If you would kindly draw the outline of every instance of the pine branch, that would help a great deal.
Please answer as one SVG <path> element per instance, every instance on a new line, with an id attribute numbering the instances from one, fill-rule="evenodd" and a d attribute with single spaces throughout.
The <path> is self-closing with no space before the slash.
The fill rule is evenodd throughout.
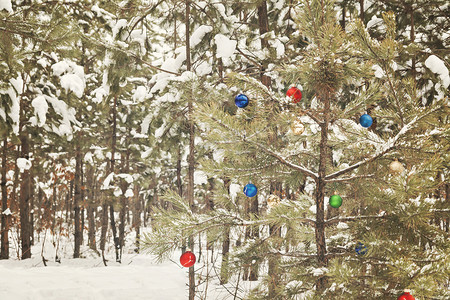
<path id="1" fill-rule="evenodd" d="M 289 162 L 283 157 L 279 154 L 269 149 L 265 146 L 255 142 L 246 140 L 245 139 L 243 140 L 258 147 L 259 149 L 280 161 L 281 163 L 291 168 L 301 172 L 311 177 L 315 180 L 319 179 L 318 178 L 318 174 L 313 172 L 302 166 Z"/>
<path id="2" fill-rule="evenodd" d="M 375 176 L 375 174 L 369 174 L 367 175 L 354 175 L 349 177 L 341 178 L 337 179 L 325 180 L 327 183 L 336 182 L 340 182 L 349 181 L 354 179 L 365 178 L 371 178 Z"/>
<path id="3" fill-rule="evenodd" d="M 387 214 L 383 213 L 379 215 L 360 216 L 340 217 L 336 217 L 329 219 L 325 221 L 325 226 L 329 226 L 333 224 L 341 222 L 354 221 L 365 219 L 381 219 L 386 217 L 386 215 Z"/>
<path id="4" fill-rule="evenodd" d="M 325 180 L 330 180 L 340 176 L 369 163 L 384 155 L 395 148 L 398 141 L 401 137 L 411 130 L 418 121 L 423 118 L 435 111 L 439 109 L 439 105 L 433 109 L 431 109 L 422 115 L 421 116 L 417 116 L 410 122 L 404 126 L 402 128 L 397 134 L 394 138 L 392 138 L 385 142 L 382 148 L 372 156 L 341 170 L 328 175 L 325 178 Z"/>
<path id="5" fill-rule="evenodd" d="M 318 177 L 318 174 L 313 172 L 302 166 L 292 163 L 288 161 L 283 157 L 279 154 L 271 150 L 266 146 L 260 144 L 256 142 L 248 140 L 246 136 L 225 124 L 216 118 L 210 116 L 208 117 L 222 127 L 232 132 L 242 141 L 248 143 L 257 147 L 266 153 L 280 161 L 283 164 L 291 168 L 301 172 L 311 177 L 316 181 Z"/>

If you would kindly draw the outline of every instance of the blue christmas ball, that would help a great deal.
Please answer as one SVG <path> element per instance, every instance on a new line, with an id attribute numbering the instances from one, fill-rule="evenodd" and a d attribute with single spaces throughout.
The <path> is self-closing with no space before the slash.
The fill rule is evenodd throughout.
<path id="1" fill-rule="evenodd" d="M 248 197 L 254 197 L 257 193 L 257 188 L 254 184 L 250 183 L 246 185 L 243 190 L 244 194 Z"/>
<path id="2" fill-rule="evenodd" d="M 373 122 L 373 120 L 371 116 L 367 114 L 363 114 L 360 118 L 359 121 L 362 127 L 363 127 L 367 128 L 371 126 Z"/>
<path id="3" fill-rule="evenodd" d="M 359 255 L 363 255 L 367 253 L 368 251 L 368 249 L 363 243 L 359 242 L 358 243 L 355 248 L 355 252 Z"/>
<path id="4" fill-rule="evenodd" d="M 247 96 L 243 94 L 240 94 L 235 97 L 235 104 L 240 108 L 244 108 L 249 104 L 249 100 Z"/>

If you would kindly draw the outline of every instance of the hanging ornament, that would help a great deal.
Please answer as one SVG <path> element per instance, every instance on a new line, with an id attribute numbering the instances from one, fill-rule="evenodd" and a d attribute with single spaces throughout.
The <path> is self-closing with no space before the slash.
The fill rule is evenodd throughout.
<path id="1" fill-rule="evenodd" d="M 293 103 L 297 103 L 300 102 L 301 98 L 302 98 L 302 94 L 300 90 L 299 89 L 295 87 L 291 87 L 291 88 L 287 90 L 286 95 L 290 98 L 291 98 Z"/>
<path id="2" fill-rule="evenodd" d="M 359 121 L 362 127 L 368 128 L 373 124 L 373 120 L 371 116 L 367 114 L 363 114 L 360 118 Z"/>
<path id="3" fill-rule="evenodd" d="M 405 289 L 403 294 L 399 296 L 397 300 L 415 300 L 415 298 L 410 294 L 410 290 L 409 289 Z"/>
<path id="4" fill-rule="evenodd" d="M 196 256 L 190 251 L 186 251 L 186 252 L 182 254 L 180 258 L 180 262 L 183 267 L 190 267 L 194 265 L 196 261 Z"/>
<path id="5" fill-rule="evenodd" d="M 396 159 L 395 161 L 391 162 L 390 166 L 389 167 L 391 171 L 391 172 L 397 175 L 403 173 L 404 169 L 403 165 Z"/>
<path id="6" fill-rule="evenodd" d="M 355 252 L 359 255 L 363 255 L 367 253 L 368 249 L 363 243 L 360 242 L 359 241 L 355 247 Z"/>
<path id="7" fill-rule="evenodd" d="M 244 194 L 248 197 L 254 197 L 257 193 L 257 188 L 254 184 L 250 183 L 246 185 L 243 190 Z"/>
<path id="8" fill-rule="evenodd" d="M 303 123 L 298 119 L 298 118 L 294 120 L 291 126 L 291 129 L 295 136 L 296 135 L 301 135 L 305 131 L 305 127 Z"/>
<path id="9" fill-rule="evenodd" d="M 277 195 L 271 194 L 267 199 L 267 203 L 269 207 L 273 207 L 278 205 L 281 201 L 281 200 Z"/>
<path id="10" fill-rule="evenodd" d="M 246 95 L 242 94 L 240 94 L 235 97 L 235 104 L 240 108 L 245 108 L 249 103 L 249 99 Z"/>
<path id="11" fill-rule="evenodd" d="M 332 206 L 334 208 L 339 208 L 342 204 L 342 199 L 335 191 L 335 194 L 330 197 L 329 202 L 330 206 Z"/>

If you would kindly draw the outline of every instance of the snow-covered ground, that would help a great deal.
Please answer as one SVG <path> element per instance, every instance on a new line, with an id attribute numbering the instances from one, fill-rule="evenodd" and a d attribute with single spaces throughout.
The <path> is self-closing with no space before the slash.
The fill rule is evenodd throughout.
<path id="1" fill-rule="evenodd" d="M 38 257 L 22 261 L 12 260 L 0 261 L 0 300 L 23 300 L 28 299 L 38 300 L 43 299 L 47 300 L 92 299 L 98 300 L 105 299 L 111 300 L 116 299 L 156 299 L 160 300 L 169 299 L 187 299 L 186 276 L 187 269 L 182 269 L 173 262 L 168 262 L 156 265 L 149 255 L 140 254 L 138 255 L 126 255 L 121 265 L 111 262 L 109 266 L 105 267 L 100 259 L 64 259 L 61 264 L 49 261 L 47 267 L 43 266 L 42 260 Z"/>

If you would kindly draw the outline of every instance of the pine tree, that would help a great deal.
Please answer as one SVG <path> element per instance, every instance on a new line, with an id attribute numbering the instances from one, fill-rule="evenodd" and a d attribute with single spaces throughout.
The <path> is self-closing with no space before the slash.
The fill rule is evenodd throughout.
<path id="1" fill-rule="evenodd" d="M 402 46 L 395 38 L 395 19 L 392 14 L 383 14 L 386 32 L 380 41 L 372 39 L 359 19 L 350 24 L 348 33 L 343 31 L 335 17 L 333 1 L 303 1 L 296 10 L 298 31 L 308 43 L 307 49 L 296 54 L 295 64 L 279 65 L 275 70 L 285 83 L 302 84 L 304 97 L 300 105 L 288 103 L 280 92 L 269 89 L 256 79 L 240 74 L 228 74 L 226 82 L 230 91 L 217 89 L 210 93 L 211 103 L 199 106 L 196 114 L 198 123 L 207 128 L 206 140 L 223 152 L 223 161 L 201 160 L 202 168 L 219 182 L 229 177 L 242 188 L 250 180 L 259 187 L 259 197 L 266 197 L 271 191 L 270 182 L 281 182 L 293 199 L 285 197 L 281 203 L 262 216 L 244 214 L 241 204 L 250 201 L 240 193 L 234 198 L 218 183 L 213 201 L 222 208 L 202 214 L 193 212 L 182 198 L 170 191 L 164 198 L 178 208 L 173 211 L 162 211 L 154 232 L 146 241 L 146 246 L 162 258 L 169 256 L 185 236 L 207 232 L 209 237 L 218 242 L 226 235 L 225 228 L 236 230 L 255 225 L 262 234 L 259 238 L 247 239 L 241 246 L 232 248 L 229 270 L 236 275 L 247 265 L 268 263 L 278 271 L 264 278 L 260 286 L 249 297 L 257 299 L 287 299 L 302 295 L 314 299 L 348 299 L 363 296 L 375 299 L 396 296 L 404 287 L 412 287 L 417 296 L 445 294 L 445 282 L 439 276 L 449 271 L 445 267 L 448 248 L 442 243 L 447 235 L 440 224 L 430 224 L 430 220 L 448 211 L 425 201 L 427 193 L 434 191 L 442 183 L 420 179 L 430 172 L 434 179 L 449 159 L 447 155 L 433 157 L 431 149 L 446 149 L 449 144 L 444 142 L 448 129 L 447 108 L 443 98 L 437 99 L 427 107 L 420 107 L 421 95 L 411 78 L 403 78 L 396 72 L 394 63 Z M 223 100 L 235 97 L 237 91 L 242 91 L 250 97 L 249 107 L 237 110 Z M 378 125 L 366 130 L 355 122 L 369 107 Z M 390 174 L 388 165 L 395 157 L 407 166 L 407 171 L 397 177 Z M 345 199 L 341 209 L 333 208 L 325 204 L 335 190 Z M 297 117 L 306 126 L 306 133 L 297 136 L 289 129 Z M 368 249 L 368 253 L 360 256 L 354 252 L 359 241 Z M 419 199 L 418 208 L 410 205 L 412 199 Z M 411 266 L 418 272 L 413 275 L 405 271 Z M 281 234 L 272 234 L 274 228 L 280 228 Z M 427 288 L 421 281 L 434 282 Z M 374 74 L 373 65 L 382 73 Z M 422 261 L 421 256 L 434 258 Z M 427 239 L 433 245 L 431 253 Z M 432 238 L 427 232 L 435 233 Z"/>

